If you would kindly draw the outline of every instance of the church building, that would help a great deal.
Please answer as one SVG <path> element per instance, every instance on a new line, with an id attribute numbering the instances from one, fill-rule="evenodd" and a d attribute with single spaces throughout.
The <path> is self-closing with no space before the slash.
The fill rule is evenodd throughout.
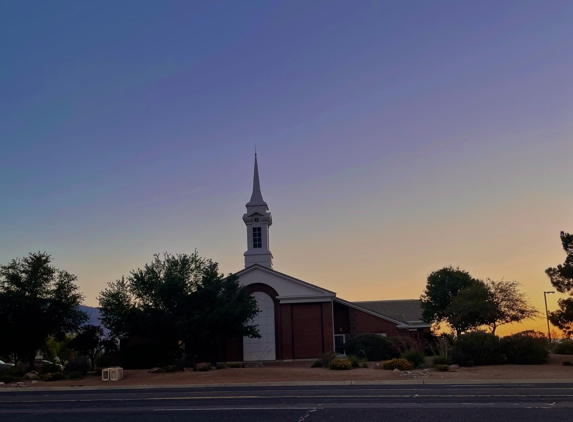
<path id="1" fill-rule="evenodd" d="M 256 299 L 260 311 L 253 321 L 258 325 L 261 338 L 246 338 L 228 339 L 219 354 L 220 361 L 282 361 L 317 358 L 326 352 L 335 349 L 342 353 L 344 343 L 351 337 L 365 333 L 374 333 L 384 336 L 406 336 L 429 331 L 430 325 L 421 320 L 420 300 L 390 300 L 351 302 L 339 298 L 334 292 L 278 271 L 273 268 L 273 257 L 269 244 L 272 216 L 261 192 L 257 159 L 255 155 L 253 186 L 252 194 L 242 218 L 247 228 L 247 250 L 244 254 L 245 268 L 237 273 L 240 281 Z"/>

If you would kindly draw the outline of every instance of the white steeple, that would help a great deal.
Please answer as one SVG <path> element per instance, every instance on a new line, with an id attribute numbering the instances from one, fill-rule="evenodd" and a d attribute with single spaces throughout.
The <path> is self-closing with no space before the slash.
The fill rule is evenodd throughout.
<path id="1" fill-rule="evenodd" d="M 247 211 L 242 217 L 247 227 L 247 250 L 244 254 L 245 260 L 245 268 L 257 264 L 272 268 L 272 262 L 273 256 L 269 249 L 269 228 L 272 224 L 272 217 L 267 205 L 263 199 L 260 187 L 257 158 L 257 154 L 255 153 L 254 175 L 253 182 L 253 189 L 250 201 L 246 205 Z"/>

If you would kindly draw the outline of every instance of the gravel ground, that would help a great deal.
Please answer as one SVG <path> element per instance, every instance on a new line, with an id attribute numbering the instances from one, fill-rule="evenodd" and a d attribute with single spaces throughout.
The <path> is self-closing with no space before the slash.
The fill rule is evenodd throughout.
<path id="1" fill-rule="evenodd" d="M 28 381 L 25 386 L 33 387 L 106 386 L 124 386 L 210 384 L 278 382 L 293 382 L 300 381 L 319 382 L 360 380 L 375 381 L 401 380 L 406 379 L 386 370 L 373 370 L 373 363 L 369 363 L 369 368 L 354 369 L 350 371 L 337 371 L 320 368 L 310 369 L 311 361 L 298 361 L 296 362 L 287 362 L 265 363 L 263 368 L 230 368 L 205 372 L 195 372 L 189 371 L 164 374 L 150 374 L 145 370 L 125 370 L 123 380 L 117 382 L 103 383 L 100 378 L 93 376 L 88 376 L 81 380 L 65 380 L 50 382 L 39 381 L 33 385 Z M 513 365 L 487 366 L 464 368 L 448 372 L 438 372 L 431 370 L 428 378 L 438 380 L 457 380 L 461 381 L 472 380 L 515 380 L 524 379 L 563 380 L 568 379 L 573 380 L 573 366 L 563 366 L 562 361 L 568 361 L 573 362 L 573 355 L 551 355 L 549 364 L 543 365 Z"/>

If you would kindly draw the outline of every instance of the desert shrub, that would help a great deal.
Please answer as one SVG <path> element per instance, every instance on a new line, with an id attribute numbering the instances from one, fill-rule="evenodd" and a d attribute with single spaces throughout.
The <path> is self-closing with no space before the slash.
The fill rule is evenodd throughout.
<path id="1" fill-rule="evenodd" d="M 399 357 L 405 352 L 409 350 L 415 350 L 420 352 L 426 354 L 427 345 L 427 341 L 419 335 L 415 333 L 413 336 L 397 336 L 388 338 L 392 343 L 394 349 L 394 353 L 392 357 Z"/>
<path id="2" fill-rule="evenodd" d="M 363 363 L 362 361 L 359 365 L 360 368 L 368 369 L 369 368 L 368 363 L 363 361 Z"/>
<path id="3" fill-rule="evenodd" d="M 553 349 L 553 353 L 558 354 L 562 354 L 573 355 L 573 339 L 564 339 L 559 342 L 554 344 Z"/>
<path id="4" fill-rule="evenodd" d="M 569 361 L 565 361 L 561 364 L 564 366 L 573 366 L 573 363 Z"/>
<path id="5" fill-rule="evenodd" d="M 38 371 L 39 375 L 41 376 L 48 373 L 54 373 L 61 372 L 61 370 L 60 366 L 52 363 L 48 364 L 46 362 Z"/>
<path id="6" fill-rule="evenodd" d="M 169 351 L 163 344 L 155 343 L 142 343 L 122 349 L 120 353 L 120 358 L 121 366 L 125 369 L 147 369 L 155 367 L 161 367 L 169 362 Z"/>
<path id="7" fill-rule="evenodd" d="M 61 380 L 65 378 L 63 373 L 61 372 L 55 372 L 51 373 L 46 373 L 41 376 L 41 379 L 44 381 L 54 381 Z"/>
<path id="8" fill-rule="evenodd" d="M 176 365 L 166 365 L 161 368 L 161 371 L 165 373 L 169 373 L 176 372 L 182 370 Z"/>
<path id="9" fill-rule="evenodd" d="M 361 363 L 365 360 L 355 355 L 350 355 L 346 357 L 351 363 L 353 368 L 359 368 Z"/>
<path id="10" fill-rule="evenodd" d="M 394 359 L 387 361 L 382 364 L 383 368 L 383 369 L 390 370 L 398 369 L 401 370 L 410 370 L 414 369 L 414 365 L 410 362 L 408 360 L 401 358 L 394 358 Z"/>
<path id="11" fill-rule="evenodd" d="M 244 368 L 244 365 L 239 363 L 231 363 L 226 366 L 229 368 Z"/>
<path id="12" fill-rule="evenodd" d="M 311 368 L 323 368 L 324 366 L 321 359 L 318 359 L 312 363 Z"/>
<path id="13" fill-rule="evenodd" d="M 453 363 L 451 358 L 448 356 L 439 355 L 434 357 L 433 362 L 434 365 L 450 365 Z"/>
<path id="14" fill-rule="evenodd" d="M 196 371 L 200 372 L 209 371 L 211 370 L 211 364 L 206 362 L 204 362 L 196 365 L 195 370 Z"/>
<path id="15" fill-rule="evenodd" d="M 402 353 L 401 358 L 405 359 L 412 363 L 415 367 L 421 365 L 423 365 L 425 361 L 425 353 L 421 351 L 412 349 L 411 349 Z"/>
<path id="16" fill-rule="evenodd" d="M 82 379 L 84 376 L 84 374 L 78 371 L 73 371 L 68 374 L 68 378 L 71 380 Z"/>
<path id="17" fill-rule="evenodd" d="M 323 354 L 320 359 L 323 366 L 324 367 L 328 367 L 329 363 L 334 359 L 336 358 L 336 351 L 332 350 Z"/>
<path id="18" fill-rule="evenodd" d="M 523 332 L 502 338 L 500 341 L 501 348 L 506 358 L 507 363 L 514 364 L 540 364 L 547 363 L 549 356 L 548 341 L 544 336 L 529 332 Z"/>
<path id="19" fill-rule="evenodd" d="M 335 358 L 328 365 L 329 369 L 334 370 L 348 370 L 352 369 L 352 363 L 349 359 L 339 358 Z"/>
<path id="20" fill-rule="evenodd" d="M 91 367 L 89 362 L 88 359 L 82 357 L 78 357 L 78 358 L 71 359 L 66 366 L 65 369 L 66 372 L 80 372 L 85 375 L 89 371 Z"/>
<path id="21" fill-rule="evenodd" d="M 443 364 L 436 364 L 438 365 L 434 365 L 434 369 L 441 372 L 449 371 L 449 365 Z"/>
<path id="22" fill-rule="evenodd" d="M 359 355 L 363 354 L 368 361 L 378 361 L 392 358 L 396 356 L 396 352 L 391 341 L 385 337 L 375 334 L 362 334 L 348 340 L 344 346 L 345 351 L 347 355 Z"/>
<path id="23" fill-rule="evenodd" d="M 7 384 L 10 383 L 16 382 L 20 380 L 20 377 L 14 376 L 16 375 L 3 374 L 1 375 L 0 376 L 0 382 L 3 382 Z"/>
<path id="24" fill-rule="evenodd" d="M 107 368 L 112 366 L 112 359 L 110 355 L 108 354 L 103 354 L 96 358 L 95 363 L 95 364 L 97 368 Z"/>
<path id="25" fill-rule="evenodd" d="M 476 365 L 494 365 L 506 363 L 500 343 L 500 338 L 492 334 L 480 331 L 475 331 L 458 336 L 455 340 L 452 355 L 452 360 L 462 366 L 467 366 L 470 361 Z"/>

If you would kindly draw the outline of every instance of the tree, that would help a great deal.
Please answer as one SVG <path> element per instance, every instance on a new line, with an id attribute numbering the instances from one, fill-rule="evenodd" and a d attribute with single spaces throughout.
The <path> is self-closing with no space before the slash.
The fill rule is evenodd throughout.
<path id="1" fill-rule="evenodd" d="M 520 284 L 516 281 L 497 281 L 486 279 L 485 286 L 489 293 L 490 299 L 493 303 L 493 308 L 487 310 L 484 325 L 488 326 L 494 335 L 498 326 L 516 322 L 520 322 L 526 319 L 536 319 L 540 314 L 538 310 L 530 304 L 526 295 L 519 291 Z"/>
<path id="2" fill-rule="evenodd" d="M 50 336 L 40 350 L 44 358 L 51 361 L 59 360 L 59 363 L 65 366 L 68 361 L 74 356 L 75 352 L 71 349 L 70 349 L 69 345 L 74 336 L 70 334 L 67 334 L 60 340 L 52 336 Z"/>
<path id="3" fill-rule="evenodd" d="M 469 273 L 458 268 L 454 268 L 450 266 L 433 272 L 428 276 L 426 288 L 421 297 L 421 304 L 423 312 L 422 317 L 424 321 L 437 323 L 444 322 L 450 324 L 459 335 L 463 330 L 460 323 L 458 329 L 451 325 L 449 320 L 453 312 L 457 312 L 457 307 L 453 302 L 458 293 L 476 283 Z"/>
<path id="4" fill-rule="evenodd" d="M 109 351 L 114 348 L 115 341 L 111 338 L 105 335 L 103 328 L 100 326 L 86 325 L 82 327 L 80 332 L 70 343 L 69 347 L 83 355 L 89 357 L 92 366 L 92 370 L 95 370 L 95 359 L 105 350 Z"/>
<path id="5" fill-rule="evenodd" d="M 463 332 L 475 330 L 481 326 L 488 323 L 495 318 L 497 307 L 494 301 L 492 294 L 484 282 L 478 280 L 474 280 L 471 284 L 459 291 L 453 299 L 450 305 L 446 308 L 447 320 L 448 324 L 455 330 L 458 335 Z"/>
<path id="6" fill-rule="evenodd" d="M 545 271 L 555 289 L 561 293 L 567 293 L 573 296 L 573 234 L 561 232 L 560 236 L 563 248 L 567 255 L 564 264 L 560 264 L 556 267 L 550 267 Z M 569 298 L 561 299 L 558 302 L 560 309 L 549 314 L 549 318 L 551 323 L 563 330 L 568 336 L 573 335 L 573 297 Z"/>
<path id="7" fill-rule="evenodd" d="M 51 265 L 52 257 L 46 253 L 30 253 L 27 257 L 13 260 L 8 264 L 0 267 L 0 346 L 0 354 L 10 355 L 15 361 L 25 359 L 32 364 L 37 351 L 51 335 L 61 339 L 67 333 L 75 332 L 87 319 L 87 315 L 78 308 L 84 298 L 76 285 L 77 277 L 63 270 L 58 269 Z"/>
<path id="8" fill-rule="evenodd" d="M 163 259 L 158 255 L 154 255 L 154 260 L 142 269 L 132 271 L 130 275 L 111 283 L 98 297 L 102 323 L 110 330 L 113 335 L 121 338 L 136 337 L 163 344 L 174 351 L 178 348 L 179 341 L 188 339 L 190 344 L 204 345 L 213 354 L 218 342 L 225 337 L 237 335 L 256 336 L 256 329 L 249 322 L 257 313 L 256 301 L 238 282 L 236 276 L 225 277 L 218 272 L 218 264 L 208 259 L 200 257 L 196 251 L 191 255 L 176 255 L 164 254 Z"/>
<path id="9" fill-rule="evenodd" d="M 218 272 L 217 265 L 211 265 L 207 269 L 195 292 L 190 295 L 193 313 L 187 326 L 188 331 L 183 333 L 185 337 L 201 343 L 202 349 L 210 351 L 211 363 L 216 366 L 218 345 L 227 338 L 246 336 L 260 338 L 258 328 L 249 322 L 258 314 L 257 302 L 247 291 L 244 287 L 239 286 L 237 275 L 230 274 L 226 277 Z"/>

